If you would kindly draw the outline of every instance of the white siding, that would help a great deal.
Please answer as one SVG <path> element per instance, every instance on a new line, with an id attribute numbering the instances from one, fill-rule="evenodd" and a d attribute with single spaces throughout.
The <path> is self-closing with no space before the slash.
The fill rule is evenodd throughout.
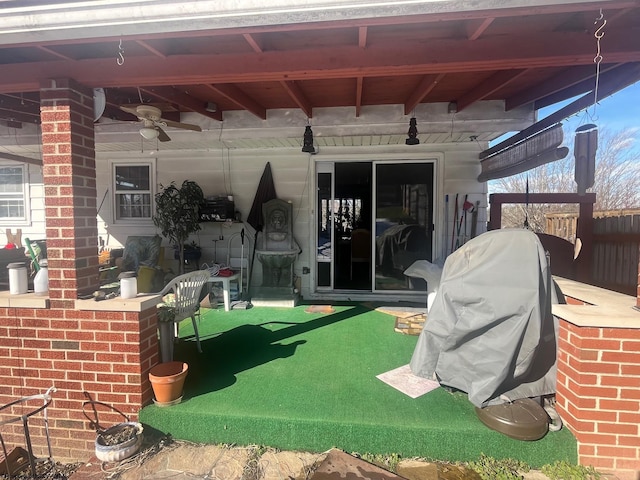
<path id="1" fill-rule="evenodd" d="M 42 172 L 42 167 L 28 164 L 25 164 L 28 182 L 26 187 L 27 189 L 27 206 L 30 210 L 27 221 L 14 224 L 7 222 L 0 223 L 0 249 L 7 243 L 6 229 L 10 230 L 15 236 L 17 229 L 21 229 L 22 233 L 23 245 L 25 237 L 34 240 L 44 239 L 46 235 L 45 224 L 44 197 L 44 192 Z M 14 163 L 7 163 L 7 165 L 14 165 Z"/>
<path id="2" fill-rule="evenodd" d="M 252 205 L 257 187 L 266 164 L 270 163 L 276 191 L 279 198 L 292 202 L 294 215 L 294 236 L 303 250 L 294 267 L 295 275 L 301 277 L 301 290 L 304 297 L 313 296 L 313 274 L 302 274 L 303 267 L 314 269 L 313 240 L 315 193 L 315 161 L 421 160 L 436 160 L 436 227 L 437 237 L 434 256 L 439 257 L 445 250 L 449 251 L 453 221 L 453 202 L 458 192 L 461 204 L 466 193 L 470 202 L 481 201 L 478 233 L 485 230 L 486 218 L 487 186 L 476 181 L 480 168 L 477 155 L 481 148 L 475 143 L 466 142 L 459 144 L 424 145 L 413 146 L 323 147 L 320 154 L 312 156 L 300 152 L 299 148 L 273 149 L 218 149 L 209 151 L 181 152 L 177 151 L 155 152 L 157 184 L 167 184 L 174 180 L 179 185 L 186 179 L 198 181 L 205 195 L 232 195 L 242 220 L 247 218 Z M 241 223 L 208 222 L 201 224 L 202 229 L 190 238 L 202 246 L 203 254 L 201 263 L 226 263 L 229 255 L 229 239 L 246 227 L 245 256 L 249 256 L 254 233 L 252 228 Z M 99 216 L 99 233 L 112 246 L 122 245 L 128 235 L 156 233 L 153 226 L 123 227 L 111 223 L 111 196 L 109 193 Z M 111 185 L 109 161 L 126 159 L 137 160 L 148 158 L 148 154 L 137 152 L 125 153 L 99 153 L 98 170 L 98 198 L 100 203 L 106 188 Z M 231 246 L 230 257 L 241 257 L 241 239 L 236 235 Z M 259 286 L 261 280 L 261 265 L 256 261 L 252 283 Z M 449 223 L 444 227 L 445 194 L 449 195 Z M 173 251 L 167 248 L 167 258 L 173 257 Z M 472 219 L 468 214 L 468 234 Z"/>

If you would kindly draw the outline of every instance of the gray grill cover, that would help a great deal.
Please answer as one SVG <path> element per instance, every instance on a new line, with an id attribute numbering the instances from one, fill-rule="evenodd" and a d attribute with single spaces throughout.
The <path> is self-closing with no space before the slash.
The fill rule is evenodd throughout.
<path id="1" fill-rule="evenodd" d="M 416 375 L 427 378 L 435 378 L 443 385 L 467 392 L 470 401 L 477 407 L 504 403 L 503 395 L 512 400 L 555 393 L 556 377 L 556 321 L 551 313 L 551 303 L 556 299 L 556 291 L 550 276 L 545 253 L 536 235 L 528 230 L 518 229 L 502 229 L 485 233 L 468 242 L 448 257 L 443 269 L 440 285 L 410 363 L 411 370 Z"/>

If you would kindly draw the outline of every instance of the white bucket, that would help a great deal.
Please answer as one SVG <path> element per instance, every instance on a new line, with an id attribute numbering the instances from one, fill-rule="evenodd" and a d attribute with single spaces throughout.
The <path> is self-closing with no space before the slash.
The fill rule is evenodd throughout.
<path id="1" fill-rule="evenodd" d="M 122 299 L 126 299 L 133 298 L 137 296 L 137 279 L 134 272 L 123 272 L 120 276 L 120 295 Z"/>
<path id="2" fill-rule="evenodd" d="M 9 276 L 10 294 L 22 294 L 27 293 L 28 286 L 28 282 L 27 271 L 25 263 L 19 262 L 7 264 L 7 268 L 9 269 Z"/>

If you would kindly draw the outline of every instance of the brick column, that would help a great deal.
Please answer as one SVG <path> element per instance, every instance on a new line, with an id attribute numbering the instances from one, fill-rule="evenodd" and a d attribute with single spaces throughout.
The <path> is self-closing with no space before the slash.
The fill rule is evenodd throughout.
<path id="1" fill-rule="evenodd" d="M 559 324 L 557 389 L 557 406 L 562 419 L 578 441 L 578 456 L 580 464 L 591 465 L 601 470 L 614 470 L 620 479 L 636 479 L 640 469 L 640 394 L 638 388 L 640 384 L 640 329 L 626 328 L 581 327 L 560 319 Z M 574 300 L 568 303 L 577 304 L 581 302 Z"/>
<path id="2" fill-rule="evenodd" d="M 96 408 L 100 425 L 106 427 L 123 421 L 125 417 L 135 420 L 141 407 L 151 402 L 153 395 L 147 373 L 158 361 L 156 297 L 151 295 L 128 300 L 117 299 L 101 301 L 77 300 L 78 294 L 92 292 L 99 287 L 97 237 L 96 184 L 92 92 L 70 80 L 49 80 L 41 89 L 41 106 L 47 249 L 49 261 L 49 304 L 41 297 L 32 297 L 33 305 L 26 299 L 5 298 L 0 307 L 0 406 L 22 397 L 42 393 L 52 386 L 56 388 L 51 405 L 47 408 L 54 460 L 59 461 L 85 461 L 94 455 L 95 429 L 85 414 L 94 420 L 93 409 L 83 404 L 89 400 L 100 402 Z M 40 417 L 30 432 L 36 456 L 41 457 L 49 455 Z M 24 433 L 20 424 L 2 430 L 3 439 L 9 445 L 25 445 Z M 0 412 L 0 422 L 9 414 Z"/>
<path id="3" fill-rule="evenodd" d="M 90 294 L 99 287 L 98 269 L 95 149 L 93 122 L 93 98 L 91 90 L 69 79 L 56 79 L 45 82 L 40 90 L 43 152 L 43 177 L 45 196 L 46 233 L 49 264 L 49 293 L 52 308 L 73 308 L 73 301 L 80 294 Z"/>

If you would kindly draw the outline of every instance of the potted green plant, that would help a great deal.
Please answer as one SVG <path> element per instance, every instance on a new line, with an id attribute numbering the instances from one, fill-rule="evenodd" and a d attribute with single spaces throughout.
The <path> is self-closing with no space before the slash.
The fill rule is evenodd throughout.
<path id="1" fill-rule="evenodd" d="M 161 190 L 155 195 L 156 211 L 153 217 L 154 224 L 160 228 L 162 236 L 168 239 L 179 250 L 180 274 L 184 273 L 184 248 L 185 242 L 191 234 L 201 229 L 199 214 L 199 206 L 205 201 L 202 189 L 195 181 L 185 180 L 179 188 L 173 181 L 167 186 L 160 185 Z"/>

